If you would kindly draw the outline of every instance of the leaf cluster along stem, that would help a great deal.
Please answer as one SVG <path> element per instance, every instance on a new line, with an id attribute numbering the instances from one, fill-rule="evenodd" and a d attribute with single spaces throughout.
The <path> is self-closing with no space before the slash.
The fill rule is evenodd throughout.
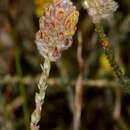
<path id="1" fill-rule="evenodd" d="M 96 27 L 96 31 L 100 39 L 100 43 L 108 60 L 116 77 L 119 82 L 120 83 L 122 88 L 125 93 L 130 93 L 130 82 L 125 76 L 120 67 L 117 63 L 115 59 L 114 51 L 111 45 L 110 44 L 108 39 L 104 32 L 104 30 L 102 26 L 103 25 L 97 24 Z"/>
<path id="2" fill-rule="evenodd" d="M 40 93 L 36 93 L 35 97 L 35 101 L 36 107 L 33 113 L 32 112 L 31 121 L 31 130 L 39 130 L 38 122 L 40 121 L 41 116 L 42 106 L 44 102 L 46 90 L 48 85 L 47 86 L 47 81 L 49 74 L 51 66 L 50 61 L 48 57 L 46 57 L 44 62 L 43 67 L 41 64 L 42 71 L 43 71 L 39 80 L 38 86 L 39 92 Z"/>

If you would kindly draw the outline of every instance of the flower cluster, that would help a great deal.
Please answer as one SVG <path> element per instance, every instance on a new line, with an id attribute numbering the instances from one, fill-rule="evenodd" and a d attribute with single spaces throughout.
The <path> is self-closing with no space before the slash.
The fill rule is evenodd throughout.
<path id="1" fill-rule="evenodd" d="M 117 10 L 118 6 L 118 5 L 115 1 L 111 0 L 85 0 L 84 3 L 85 8 L 87 8 L 88 12 L 88 14 L 92 17 L 93 23 L 99 23 L 101 20 L 109 17 L 112 16 L 113 12 L 115 12 Z"/>
<path id="2" fill-rule="evenodd" d="M 78 21 L 78 18 L 79 14 L 74 5 L 68 0 L 52 0 L 54 1 L 50 4 L 49 5 L 44 12 L 43 16 L 40 17 L 39 24 L 40 28 L 38 32 L 36 34 L 36 43 L 39 51 L 42 56 L 44 57 L 48 56 L 50 60 L 51 61 L 55 61 L 60 58 L 61 52 L 61 51 L 66 49 L 70 47 L 72 43 L 72 37 L 74 34 L 76 30 L 76 25 Z"/>

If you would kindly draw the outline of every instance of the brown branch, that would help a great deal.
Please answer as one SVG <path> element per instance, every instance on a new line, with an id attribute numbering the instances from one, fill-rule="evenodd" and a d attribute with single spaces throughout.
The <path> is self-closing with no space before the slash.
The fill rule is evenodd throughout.
<path id="1" fill-rule="evenodd" d="M 38 82 L 39 76 L 39 75 L 33 78 L 32 76 L 26 76 L 22 78 L 21 78 L 17 76 L 13 76 L 7 75 L 8 76 L 0 77 L 0 85 L 7 85 L 12 86 L 14 84 L 18 84 L 16 83 L 22 82 L 23 84 L 32 86 L 36 84 Z M 116 88 L 114 87 L 118 86 L 120 85 L 118 83 L 114 81 L 104 80 L 96 79 L 98 80 L 89 79 L 85 79 L 87 80 L 82 80 L 83 86 L 94 87 L 102 88 L 106 87 L 110 87 L 114 88 L 112 87 Z M 61 85 L 61 86 L 63 85 L 61 81 L 60 83 L 61 80 L 60 77 L 56 77 L 58 78 L 49 78 L 48 80 L 48 84 L 51 86 L 57 85 Z M 72 80 L 71 83 L 72 87 L 73 86 L 76 84 L 76 80 Z"/>
<path id="2" fill-rule="evenodd" d="M 80 72 L 75 85 L 75 90 L 74 105 L 74 110 L 73 115 L 74 113 L 73 118 L 74 116 L 73 123 L 73 130 L 79 130 L 81 117 L 82 105 L 82 97 L 83 85 L 82 81 L 83 77 L 84 65 L 84 60 L 82 56 L 82 35 L 80 31 L 78 33 L 78 41 L 77 54 L 77 58 L 79 69 Z"/>

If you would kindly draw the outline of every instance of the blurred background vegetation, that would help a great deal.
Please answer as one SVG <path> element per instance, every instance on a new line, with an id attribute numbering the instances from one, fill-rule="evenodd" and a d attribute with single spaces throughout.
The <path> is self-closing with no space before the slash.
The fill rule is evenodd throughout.
<path id="1" fill-rule="evenodd" d="M 116 82 L 108 62 L 101 49 L 97 35 L 94 30 L 94 26 L 85 9 L 83 9 L 82 0 L 73 0 L 74 3 L 80 12 L 80 16 L 79 20 L 77 33 L 75 34 L 73 44 L 71 48 L 63 53 L 61 59 L 56 63 L 52 63 L 51 73 L 48 82 L 49 86 L 47 90 L 45 101 L 43 108 L 42 119 L 39 123 L 41 127 L 40 129 L 47 130 L 111 130 L 130 130 L 130 96 L 125 94 L 120 91 L 119 86 Z M 36 48 L 35 42 L 35 33 L 38 29 L 38 22 L 39 16 L 41 16 L 47 3 L 52 0 L 0 0 L 0 130 L 29 130 L 29 125 L 30 115 L 34 109 L 34 94 L 37 89 L 37 85 L 40 73 L 41 73 L 40 65 L 44 60 L 39 54 Z M 114 17 L 108 21 L 103 21 L 105 31 L 109 38 L 115 51 L 116 60 L 120 65 L 124 73 L 130 78 L 130 4 L 130 0 L 116 0 L 119 4 L 119 9 L 114 15 Z"/>

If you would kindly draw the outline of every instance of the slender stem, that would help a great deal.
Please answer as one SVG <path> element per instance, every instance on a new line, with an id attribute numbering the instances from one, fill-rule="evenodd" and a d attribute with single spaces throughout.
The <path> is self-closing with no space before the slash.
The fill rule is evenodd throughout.
<path id="1" fill-rule="evenodd" d="M 82 49 L 83 51 L 82 44 L 82 34 L 79 30 L 78 35 L 78 40 L 77 55 L 77 59 L 80 73 L 79 73 L 75 86 L 75 91 L 74 102 L 74 106 L 73 119 L 74 117 L 73 122 L 73 130 L 79 130 L 81 121 L 81 116 L 82 106 L 82 102 L 83 86 L 83 81 L 82 83 L 83 79 L 84 65 L 84 60 L 82 56 Z"/>
<path id="2" fill-rule="evenodd" d="M 26 130 L 27 130 L 31 129 L 29 127 L 29 113 L 27 104 L 27 100 L 24 84 L 21 82 L 19 82 L 19 88 L 20 94 L 23 99 L 23 109 L 24 121 L 26 128 Z M 15 60 L 16 72 L 18 76 L 18 77 L 22 79 L 22 69 L 20 61 L 20 58 L 17 46 L 16 47 L 16 42 L 15 35 L 13 36 L 14 38 L 14 45 L 15 43 L 14 48 L 14 56 Z"/>
<path id="3" fill-rule="evenodd" d="M 116 127 L 120 130 L 129 130 L 127 124 L 126 124 L 124 119 L 121 117 L 119 119 L 115 121 L 115 123 Z"/>
<path id="4" fill-rule="evenodd" d="M 49 74 L 51 66 L 50 61 L 48 57 L 46 57 L 44 62 L 43 66 L 41 66 L 43 72 L 42 72 L 38 85 L 39 93 L 36 93 L 35 98 L 36 107 L 33 113 L 32 112 L 31 121 L 31 130 L 39 130 L 38 122 L 40 121 L 42 108 L 43 102 L 44 104 L 45 95 L 47 87 L 47 81 Z"/>
<path id="5" fill-rule="evenodd" d="M 124 74 L 121 70 L 119 65 L 117 63 L 115 59 L 114 51 L 111 45 L 110 44 L 108 39 L 104 32 L 103 27 L 99 24 L 97 24 L 96 27 L 96 31 L 98 34 L 100 39 L 100 43 L 102 47 L 104 50 L 104 52 L 112 68 L 113 72 L 114 72 L 116 77 L 121 85 L 125 87 L 123 87 L 121 88 L 125 91 L 123 92 L 130 93 L 130 81 L 128 80 L 126 80 L 126 78 Z"/>

